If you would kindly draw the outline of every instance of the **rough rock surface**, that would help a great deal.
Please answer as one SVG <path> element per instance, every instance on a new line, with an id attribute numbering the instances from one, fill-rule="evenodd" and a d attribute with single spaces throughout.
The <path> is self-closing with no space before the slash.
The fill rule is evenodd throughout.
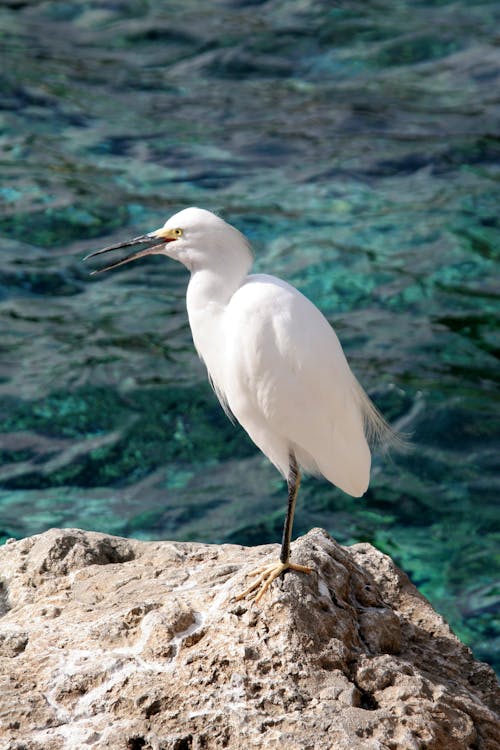
<path id="1" fill-rule="evenodd" d="M 343 549 L 322 530 L 315 529 L 293 545 L 293 559 L 316 568 L 312 575 L 290 573 L 274 584 L 259 606 L 231 599 L 244 587 L 248 570 L 278 553 L 278 545 L 249 548 L 188 543 L 142 542 L 70 529 L 54 530 L 1 547 L 0 551 L 0 748 L 12 750 L 100 749 L 127 750 L 176 750 L 233 748 L 283 748 L 297 750 L 499 750 L 500 732 L 494 706 L 499 693 L 492 669 L 476 661 L 391 560 L 366 543 Z"/>

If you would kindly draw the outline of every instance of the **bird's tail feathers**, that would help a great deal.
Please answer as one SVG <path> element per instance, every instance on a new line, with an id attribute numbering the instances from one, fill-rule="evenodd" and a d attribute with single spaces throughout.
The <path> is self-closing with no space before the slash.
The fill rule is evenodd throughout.
<path id="1" fill-rule="evenodd" d="M 393 429 L 369 397 L 355 377 L 353 377 L 355 393 L 363 415 L 365 433 L 369 444 L 372 448 L 376 446 L 383 451 L 387 451 L 391 449 L 395 449 L 399 451 L 404 451 L 410 448 L 410 435 Z"/>

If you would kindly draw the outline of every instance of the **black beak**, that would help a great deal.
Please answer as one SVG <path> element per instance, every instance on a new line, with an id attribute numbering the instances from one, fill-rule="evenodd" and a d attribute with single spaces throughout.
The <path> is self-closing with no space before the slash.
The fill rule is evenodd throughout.
<path id="1" fill-rule="evenodd" d="M 95 275 L 110 270 L 134 260 L 145 256 L 149 254 L 154 254 L 159 252 L 159 248 L 162 248 L 167 240 L 163 239 L 158 245 L 158 237 L 147 235 L 143 235 L 130 240 L 103 248 L 87 255 L 83 260 L 85 261 L 91 258 L 108 252 L 126 247 L 136 246 L 142 244 L 150 245 L 148 247 L 135 252 L 121 260 L 99 269 L 92 271 L 90 275 Z"/>

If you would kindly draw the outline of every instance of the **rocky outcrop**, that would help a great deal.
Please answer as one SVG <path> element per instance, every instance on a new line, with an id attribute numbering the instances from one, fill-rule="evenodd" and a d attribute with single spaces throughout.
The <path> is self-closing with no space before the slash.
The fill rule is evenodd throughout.
<path id="1" fill-rule="evenodd" d="M 274 584 L 259 605 L 234 601 L 252 567 L 278 554 L 278 545 L 245 548 L 231 545 L 134 541 L 72 529 L 54 530 L 0 548 L 0 748 L 11 750 L 51 750 L 68 749 L 159 750 L 279 748 L 305 750 L 499 750 L 500 734 L 495 706 L 499 691 L 492 669 L 476 661 L 393 562 L 366 543 L 343 549 L 322 530 L 315 529 L 293 545 L 293 559 L 316 568 L 311 575 L 290 573 Z"/>

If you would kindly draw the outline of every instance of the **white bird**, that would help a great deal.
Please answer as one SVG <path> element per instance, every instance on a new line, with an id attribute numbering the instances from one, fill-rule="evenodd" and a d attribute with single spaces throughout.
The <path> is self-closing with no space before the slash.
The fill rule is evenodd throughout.
<path id="1" fill-rule="evenodd" d="M 289 569 L 309 574 L 311 568 L 290 562 L 290 547 L 293 519 L 302 470 L 325 478 L 348 494 L 357 497 L 363 495 L 369 484 L 371 457 L 368 441 L 372 437 L 386 439 L 391 437 L 392 431 L 353 375 L 336 334 L 319 309 L 295 288 L 279 278 L 265 274 L 248 275 L 252 264 L 252 255 L 248 241 L 238 230 L 207 210 L 192 207 L 175 214 L 159 230 L 91 253 L 87 258 L 128 246 L 148 245 L 125 258 L 92 273 L 100 273 L 150 254 L 162 254 L 181 262 L 191 273 L 186 300 L 190 326 L 195 347 L 206 366 L 210 381 L 226 413 L 234 416 L 256 444 L 288 481 L 288 505 L 279 561 L 251 572 L 258 577 L 238 598 L 249 597 L 259 601 L 273 580 Z"/>

